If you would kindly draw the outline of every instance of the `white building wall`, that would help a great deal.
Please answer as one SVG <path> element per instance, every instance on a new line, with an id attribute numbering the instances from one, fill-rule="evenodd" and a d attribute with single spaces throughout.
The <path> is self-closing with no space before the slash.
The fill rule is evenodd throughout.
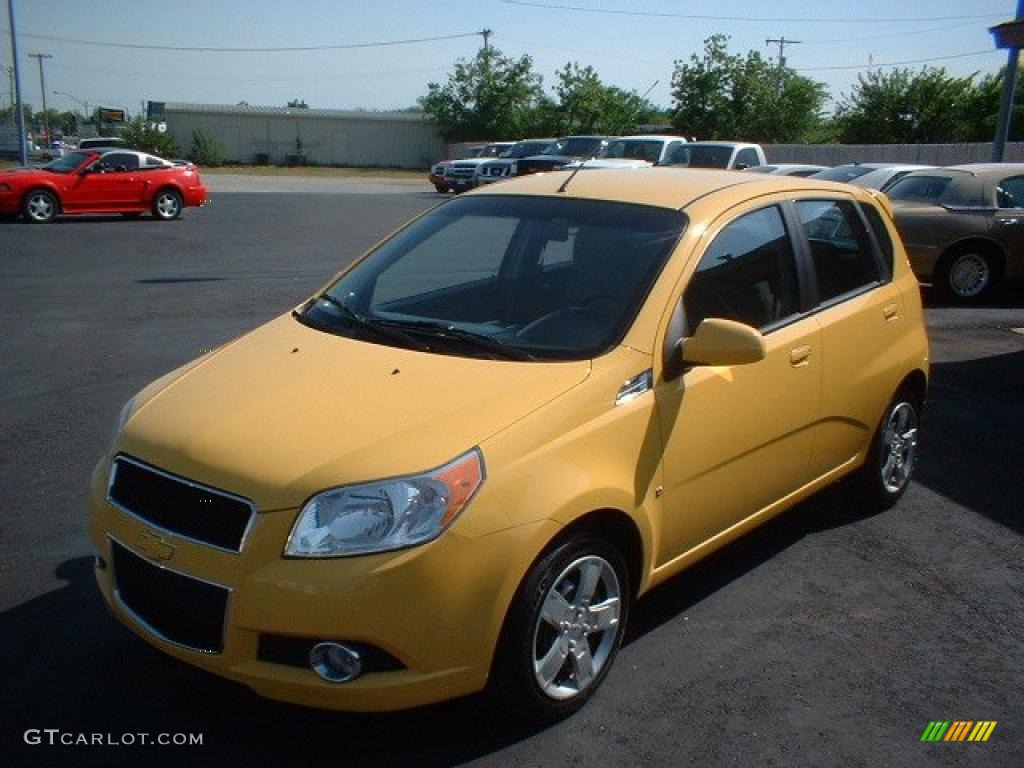
<path id="1" fill-rule="evenodd" d="M 188 155 L 194 130 L 202 130 L 219 141 L 224 148 L 227 159 L 234 162 L 255 163 L 262 154 L 272 164 L 296 162 L 303 158 L 309 164 L 426 169 L 433 162 L 445 156 L 445 145 L 432 122 L 421 115 L 404 113 L 390 114 L 251 107 L 219 107 L 211 105 L 188 105 L 166 104 L 165 120 L 183 155 Z"/>

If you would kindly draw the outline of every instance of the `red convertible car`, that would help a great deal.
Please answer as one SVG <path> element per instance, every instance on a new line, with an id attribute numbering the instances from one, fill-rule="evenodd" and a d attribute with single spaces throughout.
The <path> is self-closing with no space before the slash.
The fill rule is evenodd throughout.
<path id="1" fill-rule="evenodd" d="M 201 180 L 198 169 L 190 163 L 169 161 L 140 151 L 118 149 L 107 151 L 76 151 L 38 168 L 17 168 L 0 172 L 0 214 L 14 215 L 21 213 L 31 223 L 48 223 L 60 214 L 117 213 L 134 217 L 150 210 L 156 219 L 168 221 L 178 218 L 185 206 L 202 206 L 207 200 L 207 190 Z"/>

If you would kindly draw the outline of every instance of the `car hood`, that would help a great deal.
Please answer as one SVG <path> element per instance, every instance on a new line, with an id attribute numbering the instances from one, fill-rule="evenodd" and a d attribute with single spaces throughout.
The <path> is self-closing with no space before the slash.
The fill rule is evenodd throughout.
<path id="1" fill-rule="evenodd" d="M 49 177 L 51 174 L 48 172 L 42 171 L 36 168 L 18 167 L 15 168 L 0 170 L 0 180 L 13 180 L 22 181 L 34 176 L 39 177 L 45 176 Z"/>
<path id="2" fill-rule="evenodd" d="M 290 316 L 283 316 L 226 346 L 184 373 L 140 405 L 119 437 L 117 449 L 163 469 L 253 499 L 261 510 L 292 508 L 323 488 L 431 469 L 441 465 L 530 413 L 587 378 L 591 362 L 522 362 L 486 360 L 425 353 L 346 338 L 307 328 Z"/>

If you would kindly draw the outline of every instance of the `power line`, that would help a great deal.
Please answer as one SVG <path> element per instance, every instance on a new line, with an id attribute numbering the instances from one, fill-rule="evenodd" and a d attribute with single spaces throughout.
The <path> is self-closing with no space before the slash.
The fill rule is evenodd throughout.
<path id="1" fill-rule="evenodd" d="M 693 14 L 602 8 L 535 2 L 531 0 L 501 0 L 504 4 L 538 8 L 600 14 L 699 20 L 755 22 L 804 23 L 905 23 L 918 22 L 990 19 L 999 14 L 991 13 L 987 14 L 923 17 L 820 17 L 816 18 L 784 17 L 764 17 L 725 15 Z"/>
<path id="2" fill-rule="evenodd" d="M 243 53 L 300 52 L 387 47 L 474 37 L 479 36 L 480 32 L 465 33 L 410 39 L 364 43 L 315 45 L 309 46 L 257 47 L 178 46 L 154 44 L 141 44 L 101 41 L 19 32 L 19 36 L 23 38 L 97 47 L 138 50 L 154 50 L 184 52 L 217 53 Z"/>
<path id="3" fill-rule="evenodd" d="M 944 56 L 910 60 L 862 65 L 825 66 L 797 68 L 797 72 L 823 71 L 846 70 L 859 70 L 876 69 L 884 67 L 892 67 L 916 64 L 925 64 L 933 62 L 964 58 L 994 53 L 995 49 L 984 50 Z"/>

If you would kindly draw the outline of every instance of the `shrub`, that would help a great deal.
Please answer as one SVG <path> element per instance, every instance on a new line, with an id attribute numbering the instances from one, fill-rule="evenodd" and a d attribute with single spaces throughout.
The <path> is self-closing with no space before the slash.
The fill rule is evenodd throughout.
<path id="1" fill-rule="evenodd" d="M 225 161 L 225 152 L 222 145 L 217 139 L 200 129 L 195 129 L 193 133 L 189 159 L 198 165 L 213 166 L 221 166 Z"/>

